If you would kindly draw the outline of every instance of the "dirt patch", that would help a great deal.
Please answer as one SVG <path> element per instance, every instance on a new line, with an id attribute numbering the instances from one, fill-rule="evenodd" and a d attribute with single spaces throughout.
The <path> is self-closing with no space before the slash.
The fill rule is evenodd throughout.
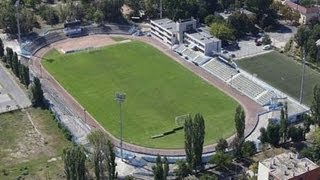
<path id="1" fill-rule="evenodd" d="M 61 52 L 69 52 L 75 50 L 88 49 L 93 48 L 97 48 L 105 46 L 114 44 L 117 42 L 108 36 L 102 35 L 96 35 L 94 36 L 87 36 L 75 38 L 73 38 L 71 42 L 70 39 L 65 40 L 61 41 L 58 42 L 53 45 L 54 48 Z"/>
<path id="2" fill-rule="evenodd" d="M 0 124 L 0 169 L 5 170 L 7 175 L 0 173 L 0 179 L 13 179 L 27 171 L 28 173 L 23 175 L 23 178 L 28 179 L 45 179 L 50 172 L 49 177 L 60 177 L 63 173 L 63 162 L 61 158 L 62 149 L 70 145 L 70 143 L 64 137 L 62 133 L 58 128 L 55 121 L 49 111 L 30 108 L 30 109 L 2 114 L 0 116 L 1 121 Z M 62 178 L 53 178 L 57 180 Z M 28 117 L 27 111 L 30 116 Z M 29 118 L 33 121 L 31 122 Z"/>

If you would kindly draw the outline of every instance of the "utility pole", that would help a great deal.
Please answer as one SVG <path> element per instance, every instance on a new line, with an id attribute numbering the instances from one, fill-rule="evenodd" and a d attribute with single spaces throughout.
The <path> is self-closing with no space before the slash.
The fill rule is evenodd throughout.
<path id="1" fill-rule="evenodd" d="M 120 151 L 121 161 L 123 161 L 123 146 L 122 148 L 123 141 L 122 134 L 123 136 L 122 131 L 123 126 L 122 117 L 122 106 L 121 106 L 123 102 L 124 102 L 126 98 L 126 94 L 121 92 L 116 92 L 115 97 L 115 99 L 119 105 L 119 126 L 120 142 Z"/>
<path id="2" fill-rule="evenodd" d="M 21 38 L 20 23 L 20 17 L 19 10 L 20 4 L 20 0 L 17 0 L 15 4 L 16 12 L 17 29 L 18 31 L 18 39 L 19 47 L 21 50 Z"/>
<path id="3" fill-rule="evenodd" d="M 300 94 L 299 102 L 301 105 L 303 98 L 303 94 L 304 82 L 305 68 L 306 55 L 305 48 L 303 48 L 303 66 L 301 78 Z"/>

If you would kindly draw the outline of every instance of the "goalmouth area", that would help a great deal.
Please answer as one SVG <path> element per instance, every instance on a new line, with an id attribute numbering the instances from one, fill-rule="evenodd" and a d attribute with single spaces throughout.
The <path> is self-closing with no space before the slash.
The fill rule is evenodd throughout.
<path id="1" fill-rule="evenodd" d="M 126 93 L 127 98 L 123 106 L 123 137 L 126 142 L 146 147 L 157 148 L 183 148 L 184 144 L 184 134 L 182 129 L 170 135 L 154 139 L 150 137 L 177 128 L 175 118 L 182 115 L 189 114 L 193 116 L 199 112 L 204 116 L 206 125 L 206 136 L 205 143 L 206 145 L 215 143 L 220 138 L 227 138 L 234 134 L 234 112 L 238 103 L 230 97 L 174 61 L 169 57 L 153 47 L 137 40 L 131 42 L 115 44 L 96 50 L 86 51 L 69 54 L 61 54 L 56 50 L 50 51 L 43 59 L 42 64 L 57 81 L 110 133 L 117 137 L 119 132 L 118 117 L 119 109 L 118 105 L 115 101 L 115 92 L 122 91 Z"/>

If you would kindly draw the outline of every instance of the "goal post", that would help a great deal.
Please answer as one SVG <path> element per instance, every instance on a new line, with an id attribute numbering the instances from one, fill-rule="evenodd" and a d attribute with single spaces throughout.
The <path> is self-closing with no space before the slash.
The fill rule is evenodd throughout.
<path id="1" fill-rule="evenodd" d="M 185 115 L 176 116 L 175 118 L 175 122 L 178 127 L 184 126 L 185 120 L 191 115 L 189 114 L 183 114 Z"/>

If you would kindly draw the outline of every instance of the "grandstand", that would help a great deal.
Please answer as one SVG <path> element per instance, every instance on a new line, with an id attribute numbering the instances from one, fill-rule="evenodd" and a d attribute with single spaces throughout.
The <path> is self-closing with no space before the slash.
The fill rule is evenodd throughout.
<path id="1" fill-rule="evenodd" d="M 46 46 L 55 42 L 63 40 L 68 38 L 64 32 L 64 31 L 60 29 L 60 30 L 51 31 L 37 38 L 30 42 L 23 45 L 22 50 L 22 54 L 26 56 L 28 56 L 32 55 L 38 51 L 40 49 Z M 136 29 L 134 26 L 126 25 L 110 25 L 96 26 L 90 25 L 92 26 L 88 26 L 82 27 L 82 35 L 86 35 L 87 34 L 91 35 L 96 34 L 120 34 L 129 35 L 133 33 Z"/>
<path id="2" fill-rule="evenodd" d="M 193 63 L 199 66 L 203 65 L 204 64 L 210 60 L 211 58 L 210 57 L 206 57 L 201 55 L 199 55 L 191 61 L 193 62 Z"/>
<path id="3" fill-rule="evenodd" d="M 214 58 L 209 61 L 210 62 L 205 63 L 202 67 L 207 71 L 225 82 L 229 80 L 234 76 L 238 74 L 238 71 L 235 69 L 218 60 L 217 58 Z"/>
<path id="4" fill-rule="evenodd" d="M 81 26 L 81 22 L 78 20 L 70 20 L 72 21 L 67 21 L 64 23 L 64 27 L 63 31 L 66 36 L 71 37 L 81 36 L 83 32 L 83 28 Z"/>
<path id="5" fill-rule="evenodd" d="M 238 90 L 252 99 L 254 99 L 259 95 L 265 91 L 267 90 L 261 86 L 253 81 L 244 76 L 244 75 L 241 74 L 233 78 L 230 82 L 231 86 Z"/>
<path id="6" fill-rule="evenodd" d="M 267 91 L 265 92 L 258 97 L 256 98 L 258 99 L 256 99 L 258 103 L 264 106 L 265 105 L 270 104 L 271 99 L 279 96 L 273 91 Z"/>
<path id="7" fill-rule="evenodd" d="M 174 49 L 174 51 L 178 53 L 179 55 L 183 55 L 182 54 L 186 49 L 187 48 L 184 44 L 180 44 L 179 46 Z"/>

